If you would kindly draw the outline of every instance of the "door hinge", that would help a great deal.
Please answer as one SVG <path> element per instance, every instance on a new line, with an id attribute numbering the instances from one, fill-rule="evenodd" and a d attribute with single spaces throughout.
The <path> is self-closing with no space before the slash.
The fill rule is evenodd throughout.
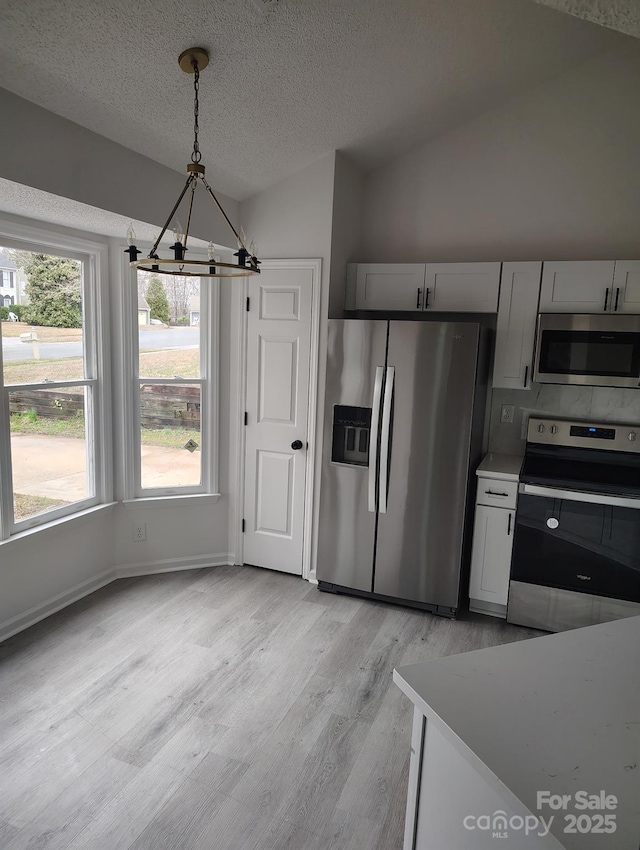
<path id="1" fill-rule="evenodd" d="M 247 426 L 248 424 L 248 412 L 245 411 L 244 416 L 244 425 Z"/>
<path id="2" fill-rule="evenodd" d="M 244 518 L 242 521 L 242 533 L 245 533 L 246 529 L 246 522 Z"/>
<path id="3" fill-rule="evenodd" d="M 250 297 L 247 297 L 246 300 L 246 311 L 248 312 L 250 309 Z"/>

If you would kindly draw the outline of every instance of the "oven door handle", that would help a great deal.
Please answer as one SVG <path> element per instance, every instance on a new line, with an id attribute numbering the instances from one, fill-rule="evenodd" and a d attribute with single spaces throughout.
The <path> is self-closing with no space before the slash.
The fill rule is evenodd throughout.
<path id="1" fill-rule="evenodd" d="M 572 491 L 535 485 L 525 484 L 519 484 L 519 493 L 527 495 L 541 496 L 561 500 L 592 503 L 621 507 L 628 507 L 640 510 L 640 498 L 608 495 L 606 494 L 582 491 Z"/>

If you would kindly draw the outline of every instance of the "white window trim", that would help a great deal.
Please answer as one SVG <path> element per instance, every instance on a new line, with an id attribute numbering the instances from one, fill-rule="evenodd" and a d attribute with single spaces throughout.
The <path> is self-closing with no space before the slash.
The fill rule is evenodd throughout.
<path id="1" fill-rule="evenodd" d="M 123 461 L 124 501 L 130 509 L 133 502 L 159 504 L 160 500 L 172 500 L 193 497 L 214 496 L 216 502 L 219 497 L 219 344 L 220 287 L 218 278 L 204 279 L 201 284 L 200 301 L 200 315 L 207 317 L 208 333 L 201 334 L 200 351 L 201 378 L 185 379 L 175 383 L 201 386 L 201 483 L 197 486 L 178 486 L 163 488 L 141 488 L 141 474 L 140 407 L 138 401 L 139 373 L 137 271 L 131 267 L 125 253 L 126 246 L 123 242 L 119 249 L 123 254 L 121 267 L 123 348 L 122 357 L 124 395 L 122 429 Z M 173 379 L 157 378 L 148 379 L 148 383 L 171 383 Z M 152 245 L 139 244 L 144 255 Z M 194 252 L 193 259 L 207 259 Z"/>
<path id="2" fill-rule="evenodd" d="M 77 380 L 55 382 L 53 386 L 92 386 L 94 433 L 94 452 L 91 461 L 95 491 L 94 496 L 75 502 L 70 505 L 45 512 L 18 522 L 11 521 L 13 510 L 13 485 L 11 471 L 11 449 L 9 428 L 3 428 L 0 437 L 0 466 L 3 471 L 0 482 L 0 542 L 7 542 L 28 531 L 39 531 L 62 519 L 69 519 L 90 509 L 110 503 L 113 498 L 111 403 L 108 288 L 108 242 L 101 242 L 50 229 L 46 227 L 0 217 L 0 242 L 10 247 L 33 252 L 48 252 L 83 262 L 83 304 L 85 339 L 90 340 L 85 360 L 90 377 Z M 1 421 L 9 423 L 8 393 L 26 387 L 51 387 L 51 384 L 27 384 L 3 389 L 0 404 Z M 0 370 L 4 369 L 0 346 Z"/>

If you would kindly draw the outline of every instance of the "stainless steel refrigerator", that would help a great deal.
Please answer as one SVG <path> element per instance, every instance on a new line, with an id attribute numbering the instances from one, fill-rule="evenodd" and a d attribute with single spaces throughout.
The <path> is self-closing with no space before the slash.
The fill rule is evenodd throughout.
<path id="1" fill-rule="evenodd" d="M 353 593 L 403 602 L 447 616 L 455 616 L 460 603 L 461 580 L 467 555 L 473 472 L 480 458 L 486 393 L 487 331 L 472 322 L 330 320 L 329 325 L 317 572 L 320 590 Z"/>

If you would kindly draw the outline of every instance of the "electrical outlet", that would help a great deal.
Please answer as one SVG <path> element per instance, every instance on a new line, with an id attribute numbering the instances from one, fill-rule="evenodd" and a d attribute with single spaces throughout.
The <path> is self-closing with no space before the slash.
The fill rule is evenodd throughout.
<path id="1" fill-rule="evenodd" d="M 509 405 L 505 404 L 501 406 L 501 416 L 500 421 L 504 424 L 514 424 L 515 409 L 515 405 Z"/>
<path id="2" fill-rule="evenodd" d="M 133 526 L 133 538 L 134 542 L 139 542 L 146 541 L 146 524 L 142 523 Z"/>

